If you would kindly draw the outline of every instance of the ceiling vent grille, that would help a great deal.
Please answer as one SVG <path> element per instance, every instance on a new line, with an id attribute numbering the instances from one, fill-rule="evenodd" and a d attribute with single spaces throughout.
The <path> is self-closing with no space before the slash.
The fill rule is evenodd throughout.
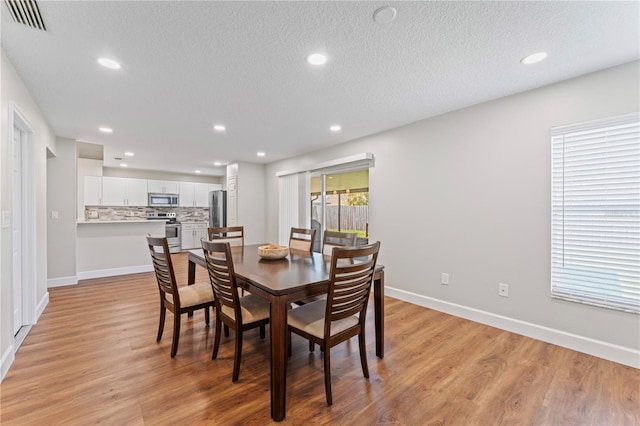
<path id="1" fill-rule="evenodd" d="M 4 0 L 11 14 L 14 21 L 32 28 L 44 31 L 46 30 L 39 8 L 35 0 Z"/>

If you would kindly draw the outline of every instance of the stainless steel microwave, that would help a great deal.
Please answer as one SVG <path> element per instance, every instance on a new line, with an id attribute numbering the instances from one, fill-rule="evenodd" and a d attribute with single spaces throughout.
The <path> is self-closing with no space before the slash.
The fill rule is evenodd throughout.
<path id="1" fill-rule="evenodd" d="M 179 203 L 179 198 L 178 194 L 156 194 L 148 193 L 148 205 L 158 207 L 177 207 Z"/>

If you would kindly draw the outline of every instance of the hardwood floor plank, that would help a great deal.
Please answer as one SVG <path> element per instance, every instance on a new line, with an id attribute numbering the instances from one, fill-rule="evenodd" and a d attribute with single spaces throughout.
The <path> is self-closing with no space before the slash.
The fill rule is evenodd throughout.
<path id="1" fill-rule="evenodd" d="M 325 405 L 322 355 L 318 349 L 310 353 L 304 339 L 293 335 L 292 354 L 287 367 L 287 416 L 283 424 L 428 425 L 640 425 L 640 371 L 563 348 L 386 297 L 386 348 L 384 360 L 376 359 L 371 303 L 367 320 L 367 353 L 371 379 L 363 378 L 355 338 L 331 351 L 334 406 Z M 223 339 L 217 360 L 211 360 L 214 325 L 205 326 L 203 312 L 183 320 L 177 357 L 170 358 L 172 315 L 168 313 L 162 340 L 156 344 L 159 303 L 154 273 L 147 273 L 83 281 L 75 286 L 50 288 L 50 303 L 18 352 L 14 363 L 0 387 L 0 424 L 5 425 L 234 425 L 270 425 L 269 337 L 260 340 L 257 329 L 245 334 L 239 382 L 232 383 L 233 335 Z M 186 281 L 187 255 L 179 254 L 173 256 L 179 282 Z M 207 280 L 206 271 L 197 267 L 196 281 Z"/>

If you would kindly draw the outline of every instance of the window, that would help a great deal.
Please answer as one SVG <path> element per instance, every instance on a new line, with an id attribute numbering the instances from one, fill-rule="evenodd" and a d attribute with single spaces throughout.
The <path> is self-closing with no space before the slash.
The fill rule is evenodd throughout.
<path id="1" fill-rule="evenodd" d="M 636 313 L 640 313 L 640 114 L 634 113 L 602 120 L 553 128 L 551 132 L 552 156 L 552 203 L 551 296 L 558 298 Z"/>

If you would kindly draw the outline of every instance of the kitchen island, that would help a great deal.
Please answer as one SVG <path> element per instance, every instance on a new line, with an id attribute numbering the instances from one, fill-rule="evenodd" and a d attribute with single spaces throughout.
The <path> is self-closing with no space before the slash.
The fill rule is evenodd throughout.
<path id="1" fill-rule="evenodd" d="M 158 237 L 165 237 L 165 221 L 157 220 L 133 219 L 131 220 L 82 220 L 77 222 L 77 273 L 78 279 L 87 279 L 136 273 L 153 271 L 152 265 L 145 237 L 148 234 Z"/>

